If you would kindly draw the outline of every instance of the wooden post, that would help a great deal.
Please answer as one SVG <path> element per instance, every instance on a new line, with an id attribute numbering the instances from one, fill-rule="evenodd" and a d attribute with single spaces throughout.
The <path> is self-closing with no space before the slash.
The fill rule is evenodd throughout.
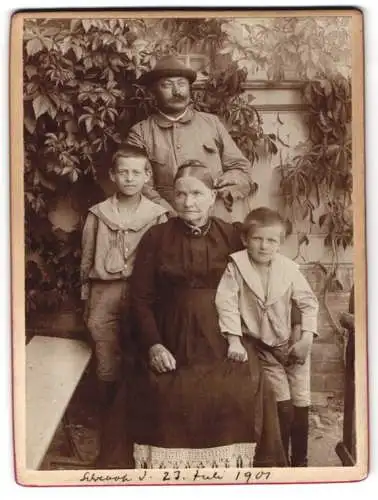
<path id="1" fill-rule="evenodd" d="M 345 375 L 344 398 L 343 440 L 337 444 L 336 451 L 344 466 L 354 466 L 356 462 L 356 440 L 355 417 L 355 339 L 354 316 L 354 312 L 353 289 L 352 289 L 349 307 L 349 312 L 340 316 L 340 322 L 344 328 L 346 328 L 348 337 L 347 341 L 345 357 Z"/>

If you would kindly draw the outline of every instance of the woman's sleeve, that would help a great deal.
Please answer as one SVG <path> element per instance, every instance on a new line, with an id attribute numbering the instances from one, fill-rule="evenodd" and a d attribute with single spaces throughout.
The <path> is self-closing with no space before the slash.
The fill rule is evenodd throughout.
<path id="1" fill-rule="evenodd" d="M 232 239 L 231 244 L 230 253 L 232 253 L 243 250 L 245 247 L 243 243 L 241 238 L 242 232 L 242 223 L 240 222 L 234 222 L 233 224 L 232 222 L 233 230 Z"/>
<path id="2" fill-rule="evenodd" d="M 157 299 L 156 266 L 157 241 L 156 236 L 156 226 L 149 230 L 143 237 L 137 250 L 133 273 L 131 279 L 131 309 L 136 329 L 135 335 L 137 341 L 143 349 L 147 350 L 153 345 L 161 342 L 161 338 L 157 326 L 155 315 L 155 307 Z"/>

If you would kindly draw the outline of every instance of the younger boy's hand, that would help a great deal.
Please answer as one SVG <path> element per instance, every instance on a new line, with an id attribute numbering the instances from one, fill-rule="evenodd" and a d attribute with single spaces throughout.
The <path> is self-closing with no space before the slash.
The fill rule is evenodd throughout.
<path id="1" fill-rule="evenodd" d="M 313 336 L 312 332 L 303 332 L 301 338 L 296 342 L 292 346 L 289 350 L 288 364 L 304 364 L 311 350 L 313 340 Z"/>
<path id="2" fill-rule="evenodd" d="M 248 360 L 248 356 L 247 352 L 245 348 L 242 344 L 238 336 L 229 336 L 228 339 L 229 345 L 227 355 L 228 359 L 238 362 L 245 362 Z"/>

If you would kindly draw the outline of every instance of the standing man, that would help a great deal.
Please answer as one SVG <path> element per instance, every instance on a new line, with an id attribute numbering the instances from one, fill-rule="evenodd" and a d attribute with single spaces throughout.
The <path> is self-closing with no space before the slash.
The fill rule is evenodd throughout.
<path id="1" fill-rule="evenodd" d="M 251 165 L 236 145 L 224 126 L 216 115 L 197 111 L 191 106 L 190 85 L 196 78 L 196 72 L 182 63 L 175 56 L 167 56 L 158 61 L 152 70 L 146 73 L 140 78 L 139 83 L 148 87 L 155 97 L 157 106 L 156 111 L 146 119 L 133 126 L 127 139 L 127 144 L 145 149 L 151 165 L 153 176 L 152 182 L 144 191 L 149 198 L 170 208 L 173 194 L 173 180 L 179 165 L 188 160 L 198 160 L 208 166 L 215 180 L 218 198 L 215 208 L 215 215 L 227 219 L 243 219 L 248 207 L 243 208 L 252 189 L 253 184 L 250 175 Z"/>

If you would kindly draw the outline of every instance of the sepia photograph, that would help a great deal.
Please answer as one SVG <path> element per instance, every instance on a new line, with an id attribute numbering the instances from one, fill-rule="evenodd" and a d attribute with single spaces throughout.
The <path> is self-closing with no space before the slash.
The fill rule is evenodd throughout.
<path id="1" fill-rule="evenodd" d="M 132 10 L 27 11 L 13 14 L 11 31 L 11 163 L 13 407 L 16 481 L 23 485 L 246 484 L 357 481 L 368 475 L 368 431 L 363 80 L 363 14 L 357 9 L 303 10 Z"/>

